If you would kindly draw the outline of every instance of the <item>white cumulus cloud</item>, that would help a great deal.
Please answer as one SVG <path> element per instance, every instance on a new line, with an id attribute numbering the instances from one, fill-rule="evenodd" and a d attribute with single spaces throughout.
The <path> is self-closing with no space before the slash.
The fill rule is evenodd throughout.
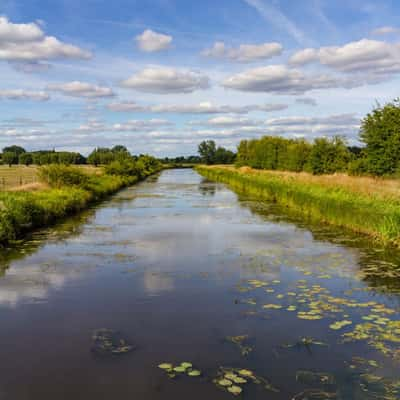
<path id="1" fill-rule="evenodd" d="M 96 85 L 84 82 L 77 81 L 74 81 L 61 84 L 53 84 L 48 86 L 48 89 L 58 91 L 67 96 L 89 98 L 93 98 L 112 97 L 115 95 L 111 88 Z"/>
<path id="2" fill-rule="evenodd" d="M 46 36 L 39 26 L 35 23 L 23 24 L 15 24 L 9 21 L 6 17 L 2 16 L 0 19 L 0 60 L 17 61 L 28 61 L 28 62 L 53 59 L 66 58 L 86 59 L 91 58 L 91 53 L 87 51 L 83 50 L 76 46 L 62 42 L 52 36 Z"/>
<path id="3" fill-rule="evenodd" d="M 396 73 L 400 72 L 400 43 L 389 43 L 375 40 L 363 39 L 358 41 L 348 43 L 343 46 L 334 46 L 322 47 L 318 49 L 304 49 L 294 54 L 289 61 L 291 64 L 302 65 L 317 61 L 321 64 L 339 72 L 357 74 L 368 73 L 376 77 L 383 76 L 390 76 Z"/>
<path id="4" fill-rule="evenodd" d="M 201 73 L 184 69 L 179 69 L 168 67 L 148 67 L 136 73 L 126 80 L 121 82 L 122 87 L 134 89 L 142 92 L 163 94 L 178 93 L 191 93 L 199 89 L 205 89 L 209 87 L 209 78 Z"/>
<path id="5" fill-rule="evenodd" d="M 270 66 L 251 69 L 227 78 L 222 84 L 226 88 L 249 92 L 266 92 L 278 94 L 302 94 L 308 91 L 316 89 L 323 89 L 351 85 L 351 81 L 347 82 L 327 75 L 306 75 L 296 69 L 291 69 L 284 65 L 270 65 Z"/>
<path id="6" fill-rule="evenodd" d="M 212 48 L 204 50 L 201 54 L 205 56 L 233 61 L 246 63 L 259 60 L 267 59 L 282 53 L 283 46 L 276 42 L 257 44 L 243 44 L 236 48 L 232 48 L 226 47 L 224 42 L 216 42 Z"/>
<path id="7" fill-rule="evenodd" d="M 163 34 L 147 29 L 140 35 L 136 36 L 135 40 L 139 49 L 145 52 L 156 52 L 170 48 L 173 39 L 171 36 Z"/>
<path id="8" fill-rule="evenodd" d="M 17 100 L 25 100 L 42 101 L 46 101 L 50 99 L 50 98 L 49 94 L 43 91 L 29 91 L 21 89 L 7 89 L 1 90 L 0 88 L 0 99 Z"/>

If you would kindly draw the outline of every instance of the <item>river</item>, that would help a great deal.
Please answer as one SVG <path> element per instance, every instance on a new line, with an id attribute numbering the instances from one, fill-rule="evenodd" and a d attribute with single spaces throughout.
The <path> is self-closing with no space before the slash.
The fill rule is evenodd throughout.
<path id="1" fill-rule="evenodd" d="M 118 194 L 80 216 L 35 234 L 15 249 L 3 252 L 0 258 L 3 272 L 0 278 L 0 399 L 15 400 L 231 399 L 242 390 L 238 398 L 279 400 L 300 399 L 398 399 L 400 390 L 400 330 L 398 253 L 375 247 L 370 243 L 336 229 L 307 225 L 274 206 L 242 198 L 223 185 L 206 181 L 195 170 L 168 170 Z M 183 362 L 191 363 L 176 372 L 159 368 L 160 363 L 178 366 Z M 193 370 L 201 370 L 201 376 L 187 376 Z"/>

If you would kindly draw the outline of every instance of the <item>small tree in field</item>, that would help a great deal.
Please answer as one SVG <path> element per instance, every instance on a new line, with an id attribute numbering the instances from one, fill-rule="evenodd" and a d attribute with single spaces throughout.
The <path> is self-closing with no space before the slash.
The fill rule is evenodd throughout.
<path id="1" fill-rule="evenodd" d="M 18 155 L 14 152 L 4 152 L 2 156 L 3 165 L 4 164 L 8 164 L 10 168 L 13 164 L 17 164 L 18 162 Z"/>
<path id="2" fill-rule="evenodd" d="M 364 152 L 366 159 L 366 165 L 368 172 L 377 175 L 381 175 L 392 174 L 399 170 L 400 164 L 400 99 L 397 99 L 392 102 L 387 104 L 383 107 L 379 105 L 362 120 L 360 133 L 360 137 L 366 146 Z"/>

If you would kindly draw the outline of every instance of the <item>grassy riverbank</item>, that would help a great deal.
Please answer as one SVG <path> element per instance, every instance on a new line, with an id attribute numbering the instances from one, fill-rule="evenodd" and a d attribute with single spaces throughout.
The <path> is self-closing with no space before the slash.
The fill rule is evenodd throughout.
<path id="1" fill-rule="evenodd" d="M 289 208 L 299 214 L 314 221 L 327 223 L 347 228 L 360 233 L 366 234 L 384 243 L 390 243 L 400 246 L 400 181 L 374 178 L 366 178 L 350 177 L 346 175 L 314 176 L 304 173 L 291 173 L 254 170 L 248 167 L 238 168 L 223 166 L 200 166 L 195 169 L 201 174 L 209 179 L 229 184 L 234 189 L 262 200 L 272 201 Z"/>
<path id="2" fill-rule="evenodd" d="M 38 173 L 43 189 L 32 191 L 0 191 L 0 244 L 4 245 L 21 238 L 28 232 L 34 229 L 50 225 L 63 218 L 78 212 L 86 208 L 92 203 L 98 201 L 123 188 L 134 184 L 140 180 L 160 170 L 161 165 L 151 160 L 152 163 L 135 165 L 129 171 L 129 166 L 124 165 L 120 167 L 115 165 L 105 169 L 102 173 L 86 170 L 76 167 L 70 167 L 59 165 L 50 165 L 39 169 Z M 118 172 L 119 170 L 130 173 Z"/>

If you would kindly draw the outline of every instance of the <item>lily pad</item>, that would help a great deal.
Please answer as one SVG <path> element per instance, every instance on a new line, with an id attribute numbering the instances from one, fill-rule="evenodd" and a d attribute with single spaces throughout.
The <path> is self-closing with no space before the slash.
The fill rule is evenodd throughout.
<path id="1" fill-rule="evenodd" d="M 247 383 L 247 380 L 239 376 L 237 376 L 232 379 L 234 383 L 239 384 L 243 384 Z"/>
<path id="2" fill-rule="evenodd" d="M 169 363 L 163 363 L 157 366 L 160 367 L 158 368 L 165 370 L 171 370 L 173 369 L 173 365 Z"/>
<path id="3" fill-rule="evenodd" d="M 231 381 L 227 379 L 222 379 L 218 381 L 218 383 L 220 386 L 227 387 L 232 385 L 232 381 Z"/>
<path id="4" fill-rule="evenodd" d="M 201 376 L 201 371 L 197 370 L 192 370 L 188 372 L 188 376 L 195 377 Z"/>
<path id="5" fill-rule="evenodd" d="M 182 366 L 176 366 L 178 367 L 174 367 L 173 370 L 178 373 L 182 373 L 186 372 L 186 368 L 185 368 Z"/>
<path id="6" fill-rule="evenodd" d="M 246 369 L 242 369 L 238 371 L 239 374 L 246 377 L 250 377 L 254 375 L 252 371 Z"/>
<path id="7" fill-rule="evenodd" d="M 238 395 L 242 393 L 242 388 L 238 386 L 234 385 L 233 385 L 229 387 L 228 388 L 227 390 L 234 395 Z"/>

